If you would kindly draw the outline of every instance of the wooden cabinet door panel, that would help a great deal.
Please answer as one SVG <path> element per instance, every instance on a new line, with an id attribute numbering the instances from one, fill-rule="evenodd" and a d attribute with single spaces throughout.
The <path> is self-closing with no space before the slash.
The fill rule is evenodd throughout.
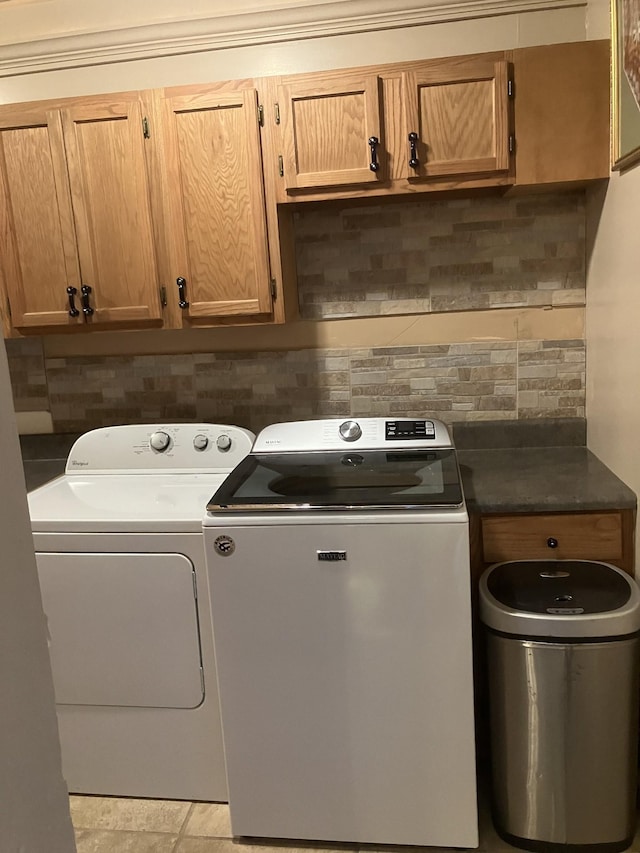
<path id="1" fill-rule="evenodd" d="M 333 186 L 375 183 L 382 177 L 380 83 L 378 76 L 373 74 L 362 75 L 350 72 L 332 75 L 316 74 L 312 78 L 289 78 L 279 87 L 279 99 L 283 123 L 284 153 L 284 174 L 287 191 Z M 371 170 L 371 136 L 379 140 L 376 153 L 380 168 L 376 171 Z"/>
<path id="2" fill-rule="evenodd" d="M 169 211 L 168 221 L 173 270 L 187 282 L 184 314 L 193 321 L 214 317 L 240 317 L 269 313 L 272 309 L 263 176 L 255 89 L 231 91 L 213 87 L 207 90 L 186 94 L 165 93 L 163 116 Z"/>
<path id="3" fill-rule="evenodd" d="M 4 275 L 7 294 L 11 308 L 13 326 L 20 330 L 51 326 L 76 326 L 82 323 L 82 314 L 72 318 L 69 313 L 67 287 L 80 287 L 80 274 L 59 111 L 42 111 L 38 114 L 27 108 L 16 107 L 0 112 L 0 275 Z"/>
<path id="4" fill-rule="evenodd" d="M 159 319 L 161 314 L 143 134 L 141 106 L 137 100 L 109 103 L 80 103 L 62 111 L 67 156 L 83 284 L 91 286 L 90 303 L 95 312 L 87 318 L 92 324 L 142 323 Z"/>
<path id="5" fill-rule="evenodd" d="M 409 179 L 506 171 L 509 167 L 508 124 L 507 63 L 503 61 L 470 60 L 454 63 L 450 60 L 440 65 L 430 63 L 423 71 L 414 70 L 403 73 L 403 85 L 405 108 L 407 155 L 405 177 Z M 417 134 L 417 166 L 411 167 L 409 133 Z"/>

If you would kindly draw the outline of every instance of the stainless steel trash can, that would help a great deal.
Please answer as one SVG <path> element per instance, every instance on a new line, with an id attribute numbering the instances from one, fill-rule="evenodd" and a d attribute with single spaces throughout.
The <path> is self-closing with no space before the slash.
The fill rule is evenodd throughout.
<path id="1" fill-rule="evenodd" d="M 490 567 L 480 582 L 480 615 L 486 627 L 491 733 L 493 813 L 497 831 L 505 840 L 527 850 L 579 847 L 621 852 L 631 844 L 636 826 L 636 800 L 640 650 L 640 593 L 634 580 L 612 565 L 593 561 L 510 561 Z"/>

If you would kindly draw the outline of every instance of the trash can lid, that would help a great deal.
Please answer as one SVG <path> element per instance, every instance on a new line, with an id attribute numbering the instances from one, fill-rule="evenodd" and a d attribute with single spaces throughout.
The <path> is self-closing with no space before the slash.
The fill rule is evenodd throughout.
<path id="1" fill-rule="evenodd" d="M 640 592 L 635 581 L 621 570 L 607 563 L 583 560 L 522 560 L 499 563 L 489 568 L 480 579 L 480 609 L 482 622 L 495 630 L 520 636 L 583 638 L 606 638 L 632 634 L 640 630 Z"/>

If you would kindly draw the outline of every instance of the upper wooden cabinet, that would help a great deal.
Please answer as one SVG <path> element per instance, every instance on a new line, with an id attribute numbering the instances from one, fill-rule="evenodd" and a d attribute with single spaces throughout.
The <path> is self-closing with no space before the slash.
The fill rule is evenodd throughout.
<path id="1" fill-rule="evenodd" d="M 59 111 L 27 106 L 13 106 L 0 112 L 0 275 L 3 279 L 14 327 L 21 329 L 46 326 L 76 326 L 84 320 L 81 312 L 74 316 L 69 315 L 67 288 L 72 287 L 79 293 L 81 278 L 65 156 L 61 116 Z"/>
<path id="2" fill-rule="evenodd" d="M 448 189 L 460 186 L 482 186 L 513 183 L 510 152 L 509 61 L 504 53 L 391 65 L 282 78 L 274 92 L 282 118 L 280 124 L 268 127 L 280 156 L 279 202 L 371 195 L 391 195 L 428 189 Z"/>
<path id="3" fill-rule="evenodd" d="M 79 99 L 65 109 L 35 104 L 0 109 L 0 232 L 2 236 L 2 261 L 0 268 L 8 297 L 13 327 L 21 331 L 43 328 L 80 328 L 158 322 L 160 309 L 140 106 L 135 97 L 114 102 Z"/>
<path id="4" fill-rule="evenodd" d="M 609 105 L 610 101 L 610 42 L 606 40 L 539 46 L 514 50 L 513 55 L 515 77 L 516 185 L 537 186 L 585 181 L 608 178 L 610 173 Z"/>
<path id="5" fill-rule="evenodd" d="M 381 85 L 377 74 L 354 73 L 318 74 L 289 78 L 280 86 L 278 95 L 283 127 L 284 150 L 283 159 L 285 185 L 288 191 L 329 186 L 364 185 L 377 182 L 381 176 L 379 158 L 381 130 Z"/>
<path id="6" fill-rule="evenodd" d="M 155 112 L 160 124 L 162 154 L 159 158 L 165 189 L 160 203 L 163 207 L 164 231 L 160 238 L 167 245 L 166 276 L 169 280 L 168 300 L 180 310 L 173 312 L 175 326 L 189 325 L 218 318 L 250 319 L 260 315 L 269 315 L 272 309 L 271 282 L 257 96 L 255 87 L 221 84 L 210 86 L 186 87 L 153 92 Z"/>
<path id="7" fill-rule="evenodd" d="M 158 273 L 155 254 L 149 195 L 149 182 L 144 145 L 143 117 L 139 99 L 133 98 L 104 103 L 79 102 L 62 110 L 62 117 L 73 208 L 83 285 L 91 287 L 86 300 L 93 313 L 85 315 L 88 323 L 103 326 L 146 323 L 159 320 L 161 316 Z"/>
<path id="8" fill-rule="evenodd" d="M 606 40 L 537 46 L 502 52 L 394 64 L 282 78 L 273 85 L 268 78 L 260 83 L 266 101 L 278 102 L 283 121 L 267 118 L 269 162 L 277 204 L 374 196 L 391 196 L 428 191 L 579 183 L 609 176 L 609 44 Z M 370 137 L 380 139 L 376 147 L 377 171 L 370 170 Z"/>
<path id="9" fill-rule="evenodd" d="M 441 191 L 583 183 L 609 175 L 609 42 L 579 42 L 364 68 L 0 106 L 0 314 L 7 333 L 159 326 L 170 328 L 247 323 L 280 323 L 294 315 L 297 307 L 293 204 Z"/>
<path id="10" fill-rule="evenodd" d="M 404 177 L 410 180 L 435 177 L 506 172 L 509 167 L 508 68 L 506 60 L 489 61 L 481 59 L 463 60 L 418 67 L 403 74 L 403 90 L 407 144 Z"/>

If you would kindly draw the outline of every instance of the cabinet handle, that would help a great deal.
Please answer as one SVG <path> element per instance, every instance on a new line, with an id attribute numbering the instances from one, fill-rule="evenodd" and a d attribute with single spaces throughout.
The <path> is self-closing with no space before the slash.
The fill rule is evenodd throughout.
<path id="1" fill-rule="evenodd" d="M 178 277 L 176 281 L 177 283 L 179 295 L 179 307 L 184 310 L 189 307 L 189 303 L 185 297 L 186 279 L 182 277 Z"/>
<path id="2" fill-rule="evenodd" d="M 82 309 L 85 316 L 89 316 L 94 313 L 94 309 L 90 305 L 89 300 L 89 296 L 92 291 L 92 287 L 85 285 L 81 285 L 81 297 Z"/>
<path id="3" fill-rule="evenodd" d="M 377 159 L 377 147 L 379 143 L 379 139 L 375 136 L 371 136 L 368 141 L 370 148 L 370 162 L 369 167 L 371 171 L 376 172 L 379 170 L 379 163 Z"/>
<path id="4" fill-rule="evenodd" d="M 549 537 L 547 540 L 547 545 L 548 547 L 553 549 L 557 548 L 559 543 L 557 539 L 553 537 Z"/>
<path id="5" fill-rule="evenodd" d="M 77 288 L 70 286 L 66 288 L 66 292 L 68 296 L 69 302 L 69 309 L 68 314 L 72 317 L 77 317 L 80 313 L 78 309 L 76 308 L 74 298 L 77 293 Z"/>
<path id="6" fill-rule="evenodd" d="M 417 155 L 417 149 L 418 135 L 415 131 L 408 134 L 408 138 L 410 145 L 410 153 L 409 166 L 414 169 L 417 169 L 419 165 L 419 161 Z"/>

